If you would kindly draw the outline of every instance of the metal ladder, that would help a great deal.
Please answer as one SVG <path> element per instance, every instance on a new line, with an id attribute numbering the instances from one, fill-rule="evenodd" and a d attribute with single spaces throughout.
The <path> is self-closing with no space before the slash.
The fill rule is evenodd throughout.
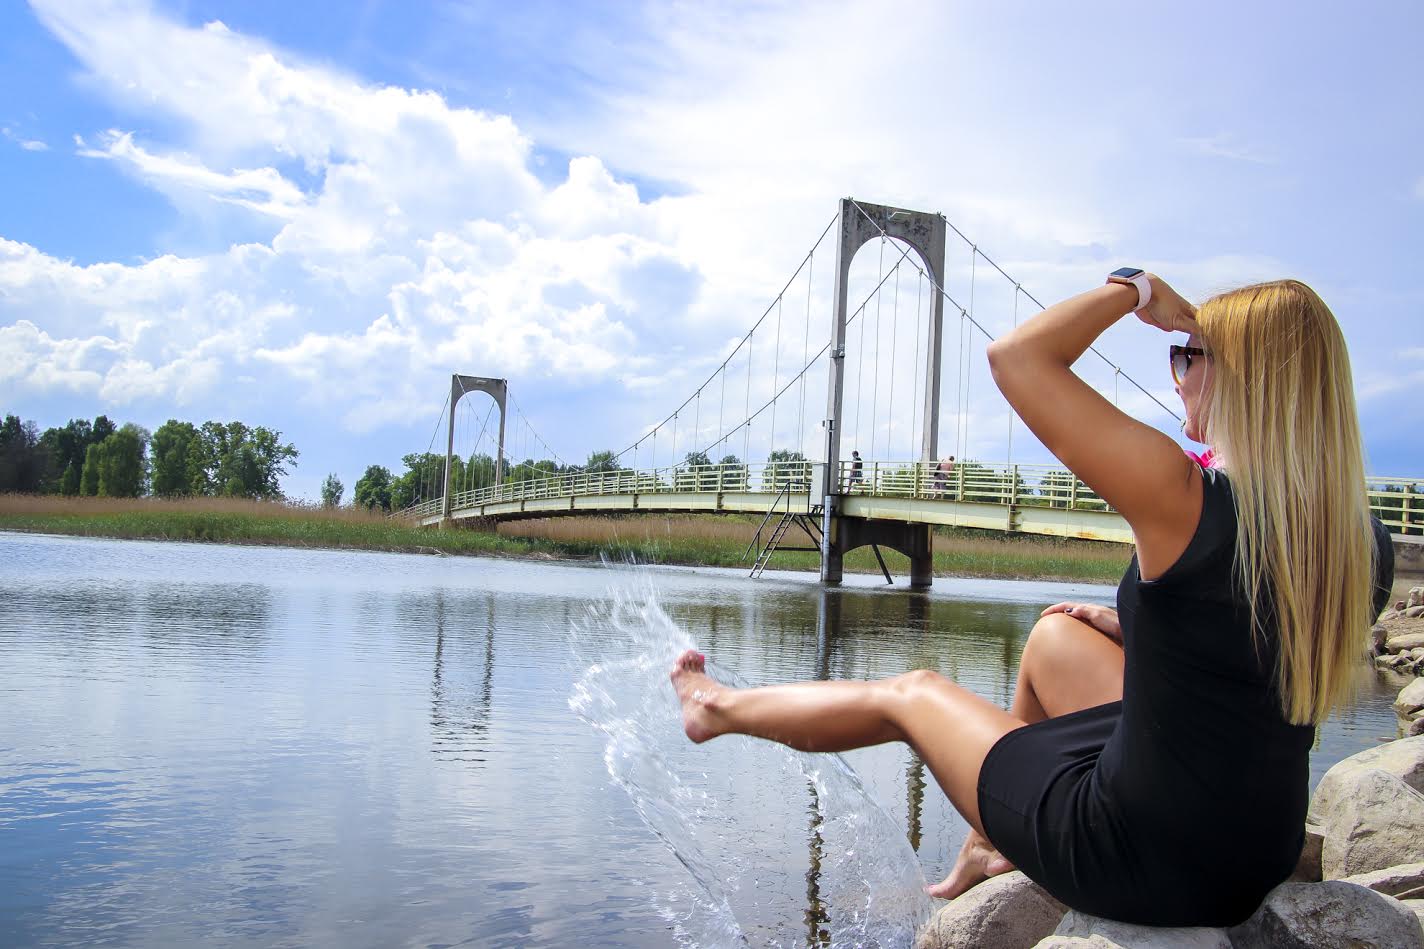
<path id="1" fill-rule="evenodd" d="M 817 513 L 814 507 L 809 515 L 791 511 L 790 493 L 794 489 L 809 490 L 809 485 L 805 483 L 789 482 L 779 491 L 743 556 L 744 561 L 756 549 L 757 555 L 749 574 L 750 578 L 757 578 L 764 572 L 773 553 L 779 550 L 821 553 L 821 528 L 813 515 Z M 780 546 L 782 539 L 793 524 L 799 525 L 815 546 L 805 547 Z M 765 546 L 761 546 L 761 535 L 784 498 L 786 502 L 786 509 L 770 534 Z"/>

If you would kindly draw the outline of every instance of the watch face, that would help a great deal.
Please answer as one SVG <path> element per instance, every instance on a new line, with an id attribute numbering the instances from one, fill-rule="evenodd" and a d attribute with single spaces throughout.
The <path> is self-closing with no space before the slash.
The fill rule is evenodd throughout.
<path id="1" fill-rule="evenodd" d="M 1137 268 L 1125 267 L 1114 271 L 1109 276 L 1129 280 L 1143 273 L 1143 269 Z"/>

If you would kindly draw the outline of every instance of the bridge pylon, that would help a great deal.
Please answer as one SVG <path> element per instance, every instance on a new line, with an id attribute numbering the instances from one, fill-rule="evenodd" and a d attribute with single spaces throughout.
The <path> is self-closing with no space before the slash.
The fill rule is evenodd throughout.
<path id="1" fill-rule="evenodd" d="M 920 259 L 934 286 L 927 341 L 921 462 L 937 459 L 943 308 L 947 222 L 943 215 L 866 203 L 843 197 L 839 219 L 840 231 L 832 317 L 827 417 L 823 423 L 826 433 L 826 464 L 821 488 L 823 511 L 821 582 L 836 585 L 842 581 L 844 553 L 862 545 L 875 544 L 897 550 L 911 559 L 911 588 L 925 588 L 932 584 L 932 537 L 930 525 L 894 522 L 866 522 L 841 516 L 840 461 L 847 317 L 847 283 L 852 259 L 863 244 L 883 236 L 907 243 Z"/>
<path id="2" fill-rule="evenodd" d="M 441 526 L 450 524 L 452 505 L 452 465 L 454 446 L 456 407 L 461 397 L 472 392 L 486 392 L 495 400 L 499 410 L 499 425 L 494 484 L 502 483 L 504 452 L 507 391 L 508 387 L 507 380 L 458 374 L 452 374 L 449 408 L 449 422 L 441 519 Z"/>

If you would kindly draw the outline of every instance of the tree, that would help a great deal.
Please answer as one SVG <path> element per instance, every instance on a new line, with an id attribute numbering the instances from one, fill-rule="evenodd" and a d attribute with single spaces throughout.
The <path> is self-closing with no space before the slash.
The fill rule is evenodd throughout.
<path id="1" fill-rule="evenodd" d="M 102 442 L 89 444 L 87 448 L 81 474 L 80 495 L 92 497 L 99 495 L 100 471 L 104 451 Z"/>
<path id="2" fill-rule="evenodd" d="M 465 480 L 469 489 L 479 489 L 491 486 L 495 483 L 495 473 L 496 461 L 492 456 L 482 453 L 472 454 L 465 468 Z"/>
<path id="3" fill-rule="evenodd" d="M 391 482 L 390 505 L 394 510 L 402 510 L 412 505 L 443 496 L 445 484 L 445 455 L 426 452 L 403 455 L 402 461 L 407 470 Z"/>
<path id="4" fill-rule="evenodd" d="M 745 490 L 747 486 L 747 468 L 735 454 L 727 454 L 718 463 L 721 470 L 721 478 L 724 489 L 731 490 Z"/>
<path id="5" fill-rule="evenodd" d="M 392 475 L 388 469 L 379 465 L 370 465 L 355 485 L 353 500 L 356 505 L 370 509 L 378 507 L 386 511 L 391 510 L 391 493 Z"/>
<path id="6" fill-rule="evenodd" d="M 335 473 L 329 473 L 321 484 L 321 495 L 323 507 L 332 508 L 340 506 L 344 492 L 344 486 Z"/>
<path id="7" fill-rule="evenodd" d="M 22 422 L 18 416 L 12 414 L 6 416 L 0 427 L 0 492 L 17 492 L 32 493 L 38 491 L 46 467 L 44 454 L 40 446 L 40 437 L 33 422 Z"/>
<path id="8" fill-rule="evenodd" d="M 200 437 L 196 427 L 190 423 L 169 419 L 153 433 L 151 447 L 152 479 L 152 493 L 165 498 L 193 494 L 193 486 L 189 467 L 190 453 L 193 442 Z"/>
<path id="9" fill-rule="evenodd" d="M 615 472 L 621 470 L 616 453 L 610 450 L 591 452 L 582 470 L 592 473 L 597 472 Z"/>
<path id="10" fill-rule="evenodd" d="M 279 478 L 288 473 L 288 464 L 300 455 L 292 444 L 281 443 L 281 433 L 261 426 L 250 428 L 241 422 L 222 423 L 210 421 L 198 428 L 197 437 L 189 443 L 186 462 L 189 494 L 213 495 L 259 499 L 281 498 Z"/>
<path id="11" fill-rule="evenodd" d="M 772 451 L 768 456 L 768 466 L 763 476 L 764 482 L 770 486 L 781 487 L 788 483 L 808 482 L 810 477 L 810 469 L 803 454 L 796 450 L 783 449 Z"/>
<path id="12" fill-rule="evenodd" d="M 99 496 L 112 497 L 136 497 L 143 493 L 147 485 L 147 464 L 146 453 L 150 433 L 138 426 L 129 422 L 103 440 L 99 459 L 97 492 Z"/>

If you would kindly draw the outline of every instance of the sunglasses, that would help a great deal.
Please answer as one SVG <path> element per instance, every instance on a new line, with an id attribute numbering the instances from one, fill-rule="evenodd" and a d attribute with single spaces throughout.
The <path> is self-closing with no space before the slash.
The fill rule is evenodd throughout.
<path id="1" fill-rule="evenodd" d="M 1198 347 L 1171 345 L 1169 349 L 1171 370 L 1173 379 L 1177 385 L 1181 385 L 1184 378 L 1191 366 L 1193 357 L 1207 355 L 1205 350 Z"/>

